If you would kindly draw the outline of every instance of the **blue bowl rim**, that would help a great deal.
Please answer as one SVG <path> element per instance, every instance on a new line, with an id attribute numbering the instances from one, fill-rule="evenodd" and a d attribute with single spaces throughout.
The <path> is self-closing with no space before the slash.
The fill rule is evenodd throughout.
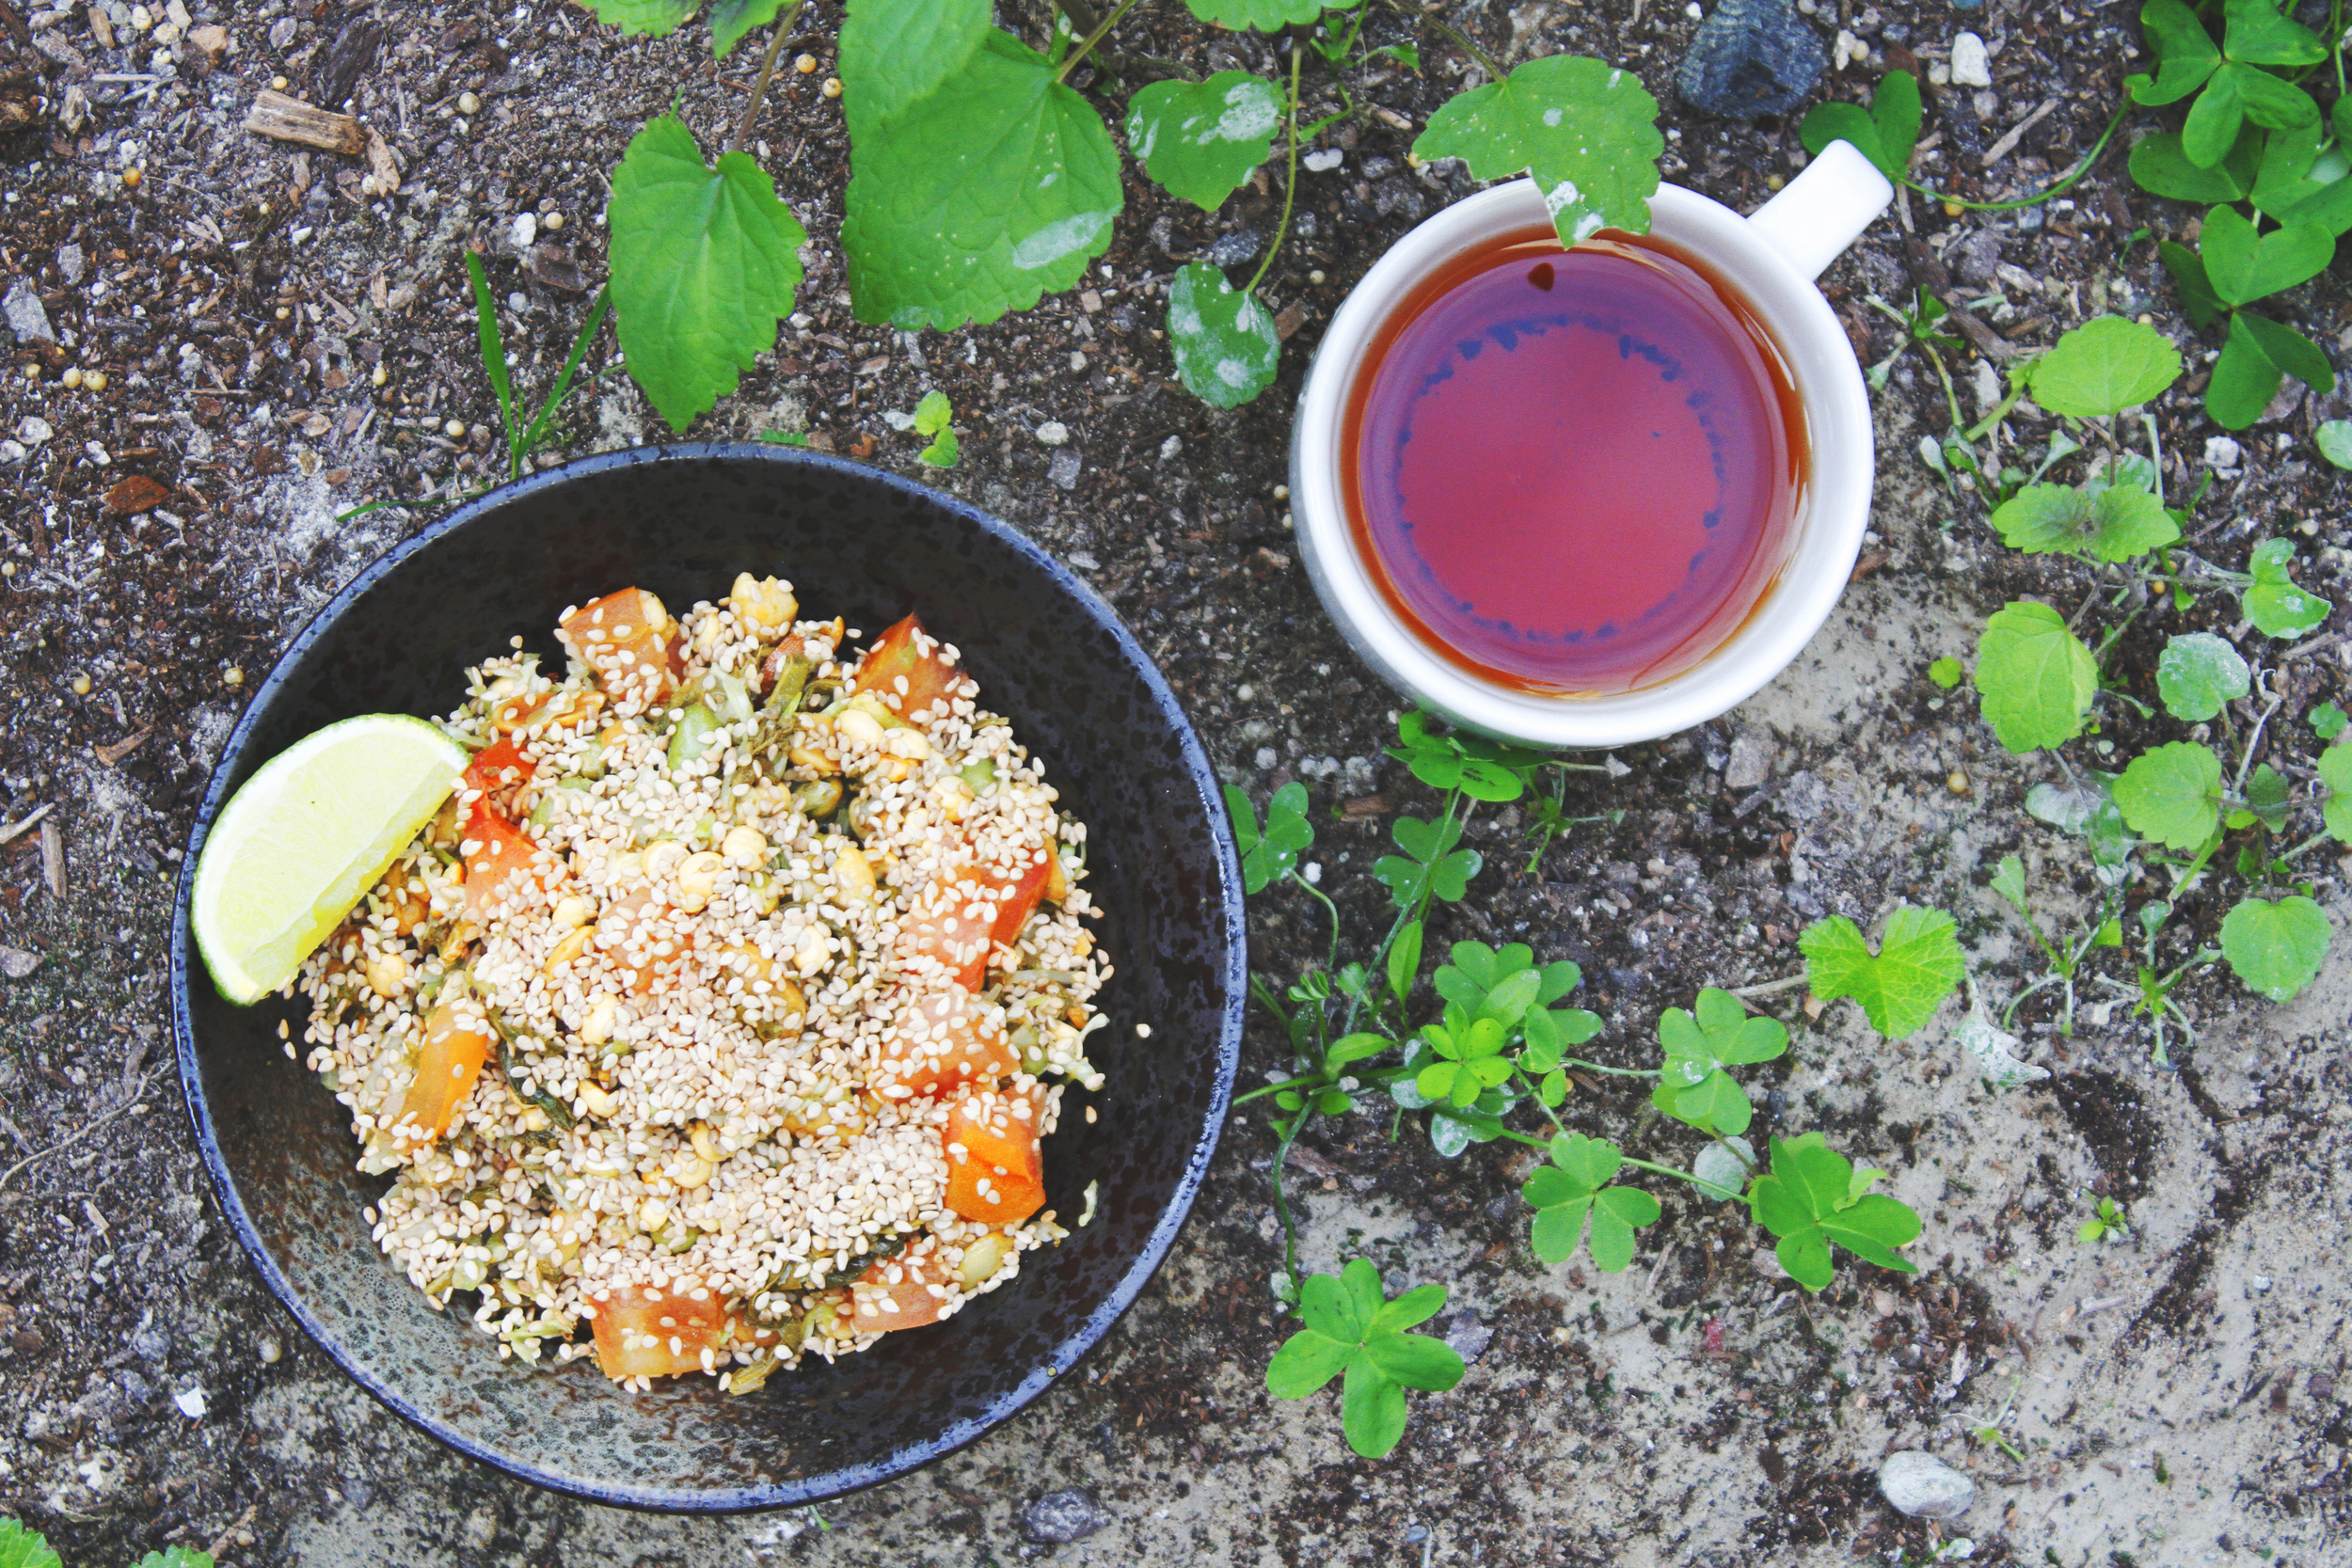
<path id="1" fill-rule="evenodd" d="M 215 765 L 187 842 L 174 902 L 170 954 L 173 1024 L 183 1091 L 193 1133 L 221 1207 L 244 1252 L 271 1291 L 331 1360 L 374 1399 L 441 1444 L 510 1477 L 592 1503 L 653 1513 L 724 1514 L 808 1504 L 895 1479 L 965 1447 L 1024 1408 L 1092 1350 L 1138 1296 L 1164 1261 L 1205 1180 L 1230 1105 L 1246 1008 L 1246 935 L 1238 859 L 1221 822 L 1221 789 L 1203 747 L 1166 680 L 1120 616 L 1089 584 L 1018 530 L 961 499 L 899 475 L 832 455 L 765 443 L 678 442 L 627 449 L 572 460 L 473 499 L 373 561 L 322 607 L 286 646 L 237 720 Z M 1203 1124 L 1170 1201 L 1109 1297 L 1039 1366 L 980 1413 L 877 1462 L 846 1466 L 784 1483 L 693 1490 L 584 1481 L 500 1453 L 438 1420 L 362 1367 L 311 1311 L 268 1251 L 230 1175 L 200 1083 L 189 996 L 201 978 L 190 936 L 189 901 L 196 865 L 231 775 L 270 701 L 285 685 L 294 663 L 369 589 L 422 549 L 522 497 L 584 475 L 715 459 L 764 462 L 869 483 L 949 511 L 1037 566 L 1095 624 L 1109 633 L 1142 678 L 1155 706 L 1176 736 L 1187 772 L 1214 826 L 1224 962 L 1224 996 L 1215 1084 Z"/>

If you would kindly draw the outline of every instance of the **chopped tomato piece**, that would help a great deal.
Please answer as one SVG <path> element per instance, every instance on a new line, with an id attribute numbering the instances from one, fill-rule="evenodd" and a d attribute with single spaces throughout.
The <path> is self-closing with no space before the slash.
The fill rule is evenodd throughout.
<path id="1" fill-rule="evenodd" d="M 632 586 L 591 602 L 559 624 L 559 640 L 594 672 L 606 690 L 620 701 L 633 700 L 641 708 L 670 693 L 682 671 L 684 651 L 677 626 L 657 596 Z"/>
<path id="2" fill-rule="evenodd" d="M 482 801 L 477 801 L 468 816 L 461 845 L 468 911 L 476 923 L 485 926 L 495 908 L 507 900 L 511 879 L 520 875 L 546 887 L 560 875 L 551 858 L 540 860 L 540 846 Z"/>
<path id="3" fill-rule="evenodd" d="M 665 1290 L 626 1285 L 613 1290 L 609 1300 L 595 1303 L 594 1332 L 598 1365 L 608 1377 L 617 1380 L 637 1376 L 663 1376 L 704 1370 L 703 1352 L 711 1351 L 714 1364 L 738 1346 L 768 1344 L 776 1338 L 772 1332 L 751 1325 L 708 1291 L 701 1302 L 691 1299 L 695 1286 Z"/>
<path id="4" fill-rule="evenodd" d="M 971 1091 L 951 1105 L 942 1139 L 950 1167 L 946 1205 L 962 1218 L 1002 1225 L 1018 1223 L 1035 1213 L 1044 1201 L 1040 1128 L 1046 1091 L 1040 1084 L 1024 1092 Z"/>
<path id="5" fill-rule="evenodd" d="M 499 810 L 498 802 L 511 802 L 516 786 L 532 778 L 536 765 L 508 737 L 502 736 L 475 753 L 461 779 L 462 788 L 479 793 L 471 809 Z"/>
<path id="6" fill-rule="evenodd" d="M 998 946 L 1009 946 L 1017 937 L 1043 893 L 1054 862 L 1049 852 L 1041 852 L 1016 877 L 1008 877 L 991 867 L 966 868 L 954 879 L 934 886 L 907 925 L 906 948 L 913 958 L 933 962 L 968 991 L 983 988 L 989 964 Z"/>
<path id="7" fill-rule="evenodd" d="M 482 1014 L 474 1007 L 453 1001 L 439 1004 L 427 1018 L 424 1045 L 417 1062 L 417 1077 L 408 1088 L 394 1123 L 395 1131 L 411 1142 L 431 1141 L 446 1132 L 471 1089 L 493 1047 L 492 1036 Z"/>
<path id="8" fill-rule="evenodd" d="M 926 997 L 903 1015 L 898 1031 L 884 1043 L 882 1067 L 887 1075 L 920 1097 L 931 1097 L 976 1081 L 990 1081 L 1011 1074 L 1018 1066 L 994 1010 L 982 1005 L 962 986 L 952 986 Z"/>
<path id="9" fill-rule="evenodd" d="M 550 729 L 576 728 L 594 722 L 604 704 L 604 696 L 596 692 L 563 691 L 528 693 L 506 699 L 493 705 L 489 714 L 492 729 L 503 737 L 533 722 Z"/>
<path id="10" fill-rule="evenodd" d="M 940 1320 L 946 1310 L 956 1273 L 935 1237 L 927 1237 L 898 1255 L 870 1265 L 851 1285 L 853 1306 L 849 1323 L 858 1333 L 886 1332 L 927 1325 Z"/>
<path id="11" fill-rule="evenodd" d="M 687 971 L 686 953 L 692 943 L 687 923 L 671 919 L 670 906 L 659 900 L 651 889 L 640 887 L 607 907 L 596 922 L 596 946 L 607 951 L 619 970 L 631 995 L 675 989 Z"/>
<path id="12" fill-rule="evenodd" d="M 856 691 L 873 691 L 902 717 L 915 722 L 946 716 L 952 698 L 968 694 L 969 685 L 957 666 L 944 656 L 945 645 L 926 632 L 916 615 L 912 614 L 888 629 L 862 658 L 853 681 Z"/>

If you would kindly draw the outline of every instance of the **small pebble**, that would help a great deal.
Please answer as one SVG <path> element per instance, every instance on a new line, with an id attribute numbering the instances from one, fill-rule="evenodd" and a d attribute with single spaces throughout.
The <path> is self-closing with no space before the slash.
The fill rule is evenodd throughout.
<path id="1" fill-rule="evenodd" d="M 515 217 L 510 227 L 510 234 L 516 248 L 526 249 L 534 244 L 537 236 L 538 221 L 535 214 L 526 212 Z"/>
<path id="2" fill-rule="evenodd" d="M 463 421 L 453 419 L 447 421 L 444 426 L 444 435 L 453 439 L 461 438 L 467 434 L 467 427 Z"/>
<path id="3" fill-rule="evenodd" d="M 389 379 L 389 373 L 387 369 L 380 361 L 373 369 L 371 374 L 371 381 L 373 386 L 380 388 L 386 385 Z"/>
<path id="4" fill-rule="evenodd" d="M 1070 438 L 1070 433 L 1066 425 L 1057 420 L 1043 422 L 1036 428 L 1035 435 L 1040 443 L 1048 447 L 1059 447 L 1067 443 Z"/>
<path id="5" fill-rule="evenodd" d="M 542 227 L 551 232 L 559 230 L 564 227 L 565 220 L 562 213 L 550 213 L 542 219 Z"/>
<path id="6" fill-rule="evenodd" d="M 1073 372 L 1082 372 L 1087 369 L 1089 361 L 1083 353 L 1074 351 L 1070 354 L 1069 358 L 1070 369 Z"/>
<path id="7" fill-rule="evenodd" d="M 1969 793 L 1970 781 L 1964 772 L 1956 769 L 1949 774 L 1947 784 L 1949 791 L 1956 796 L 1964 796 Z"/>
<path id="8" fill-rule="evenodd" d="M 1949 52 L 1950 79 L 1953 85 L 1987 88 L 1993 86 L 1988 53 L 1984 40 L 1973 31 L 1963 31 L 1954 36 Z"/>
<path id="9" fill-rule="evenodd" d="M 481 107 L 481 103 L 477 96 L 469 90 L 460 94 L 456 105 L 459 112 L 469 117 L 478 113 Z"/>
<path id="10" fill-rule="evenodd" d="M 797 73 L 803 75 L 812 74 L 818 69 L 818 61 L 813 55 L 803 53 L 797 56 L 794 62 L 794 69 Z"/>
<path id="11" fill-rule="evenodd" d="M 201 1388 L 190 1388 L 174 1394 L 174 1402 L 183 1416 L 191 1419 L 201 1418 L 206 1413 L 207 1405 L 205 1396 Z"/>
<path id="12" fill-rule="evenodd" d="M 79 389 L 83 381 L 83 372 L 79 367 L 69 367 L 60 377 L 61 386 L 69 389 Z"/>
<path id="13" fill-rule="evenodd" d="M 257 1354 L 264 1365 L 274 1365 L 283 1357 L 283 1346 L 276 1336 L 266 1335 L 260 1338 L 257 1345 Z"/>
<path id="14" fill-rule="evenodd" d="M 127 188 L 135 188 L 140 184 L 142 177 L 141 172 L 137 167 L 131 167 L 123 170 L 120 176 L 120 182 Z"/>
<path id="15" fill-rule="evenodd" d="M 1908 1450 L 1891 1454 L 1880 1467 L 1878 1480 L 1881 1491 L 1890 1505 L 1909 1517 L 1951 1520 L 1963 1516 L 1975 1501 L 1975 1483 L 1967 1477 L 1923 1451 Z"/>
<path id="16" fill-rule="evenodd" d="M 134 7 L 130 16 L 130 25 L 134 31 L 143 33 L 153 26 L 154 21 L 151 13 L 143 6 Z"/>
<path id="17" fill-rule="evenodd" d="M 1290 491 L 1287 484 L 1278 484 L 1273 487 L 1272 498 L 1277 501 L 1286 501 L 1290 496 Z"/>
<path id="18" fill-rule="evenodd" d="M 1327 281 L 1327 274 L 1321 269 L 1310 269 L 1308 279 L 1311 285 L 1321 286 Z"/>
<path id="19" fill-rule="evenodd" d="M 1312 172 L 1325 172 L 1340 167 L 1343 158 L 1343 152 L 1336 149 L 1323 149 L 1305 154 L 1301 161 L 1305 167 Z"/>
<path id="20" fill-rule="evenodd" d="M 834 77 L 827 77 L 820 89 L 823 96 L 828 99 L 838 99 L 843 91 L 840 80 Z"/>
<path id="21" fill-rule="evenodd" d="M 2226 436 L 2210 436 L 2205 443 L 2204 457 L 2207 466 L 2217 470 L 2233 470 L 2241 465 L 2243 450 L 2237 441 Z"/>
<path id="22" fill-rule="evenodd" d="M 1089 1493 L 1075 1488 L 1045 1494 L 1024 1509 L 1019 1519 L 1019 1530 L 1027 1540 L 1041 1544 L 1069 1544 L 1098 1532 L 1113 1522 Z"/>

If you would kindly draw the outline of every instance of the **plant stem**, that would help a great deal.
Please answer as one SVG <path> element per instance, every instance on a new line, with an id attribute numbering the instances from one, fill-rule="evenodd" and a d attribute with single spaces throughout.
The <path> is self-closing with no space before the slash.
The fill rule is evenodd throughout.
<path id="1" fill-rule="evenodd" d="M 1563 1057 L 1562 1062 L 1563 1067 L 1574 1067 L 1611 1075 L 1633 1077 L 1657 1078 L 1661 1075 L 1660 1069 L 1633 1069 L 1607 1066 L 1577 1058 Z"/>
<path id="2" fill-rule="evenodd" d="M 2070 172 L 2036 195 L 2003 202 L 1978 202 L 1942 193 L 1904 177 L 1901 183 L 1928 198 L 1967 210 L 1993 212 L 2014 210 L 2037 205 L 2060 196 L 2082 178 L 2104 150 L 2132 104 L 2127 95 L 2119 105 L 2094 147 Z"/>
<path id="3" fill-rule="evenodd" d="M 1716 1184 L 1704 1181 L 1688 1172 L 1629 1156 L 1623 1156 L 1622 1161 L 1624 1165 L 1679 1180 L 1699 1186 L 1711 1193 L 1717 1190 Z M 1755 1167 L 1750 1164 L 1749 1168 L 1752 1174 Z"/>
<path id="4" fill-rule="evenodd" d="M 1269 1173 L 1272 1199 L 1284 1232 L 1284 1251 L 1286 1275 L 1294 1291 L 1298 1287 L 1295 1223 L 1282 1187 L 1282 1173 L 1288 1150 L 1315 1111 L 1309 1103 L 1283 1128 Z"/>
<path id="5" fill-rule="evenodd" d="M 1285 876 L 1325 906 L 1329 914 L 1331 925 L 1331 934 L 1326 968 L 1336 971 L 1341 929 L 1341 917 L 1332 900 L 1303 876 L 1293 866 Z"/>
<path id="6" fill-rule="evenodd" d="M 1120 4 L 1090 31 L 1062 62 L 1056 71 L 1055 80 L 1057 84 L 1065 82 L 1074 70 L 1092 53 L 1113 27 L 1136 4 L 1137 0 L 1120 0 Z"/>
<path id="7" fill-rule="evenodd" d="M 1252 294 L 1270 268 L 1286 237 L 1294 208 L 1297 170 L 1297 114 L 1299 99 L 1299 78 L 1303 51 L 1295 39 L 1292 42 L 1292 55 L 1287 110 L 1287 164 L 1284 199 L 1277 232 L 1259 266 L 1243 292 Z M 1335 953 L 1337 939 L 1335 912 Z"/>
<path id="8" fill-rule="evenodd" d="M 739 150 L 750 137 L 782 50 L 803 8 L 804 0 L 794 0 L 778 18 L 770 44 L 763 58 L 747 103 L 725 148 L 726 151 Z"/>
<path id="9" fill-rule="evenodd" d="M 1477 42 L 1437 13 L 1422 11 L 1398 0 L 1390 0 L 1391 7 L 1400 12 L 1435 28 L 1473 57 L 1493 81 L 1501 81 L 1508 74 Z"/>

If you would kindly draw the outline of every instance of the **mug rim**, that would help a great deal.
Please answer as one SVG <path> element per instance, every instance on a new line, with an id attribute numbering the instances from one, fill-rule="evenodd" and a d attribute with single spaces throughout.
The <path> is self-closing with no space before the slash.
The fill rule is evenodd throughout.
<path id="1" fill-rule="evenodd" d="M 1326 610 L 1359 656 L 1392 686 L 1454 723 L 1505 739 L 1548 749 L 1600 749 L 1663 737 L 1704 722 L 1747 700 L 1788 665 L 1826 621 L 1852 571 L 1868 523 L 1874 476 L 1874 428 L 1857 358 L 1827 300 L 1767 234 L 1727 207 L 1686 187 L 1662 183 L 1652 198 L 1653 232 L 1708 262 L 1778 349 L 1804 413 L 1808 463 L 1781 562 L 1744 621 L 1698 662 L 1655 684 L 1601 697 L 1561 697 L 1482 680 L 1436 651 L 1398 617 L 1356 547 L 1342 483 L 1344 418 L 1368 345 L 1420 281 L 1476 243 L 1515 228 L 1547 226 L 1550 217 L 1534 180 L 1523 178 L 1488 188 L 1435 214 L 1400 238 L 1352 290 L 1323 338 L 1295 408 L 1291 456 L 1292 510 L 1303 559 Z"/>

